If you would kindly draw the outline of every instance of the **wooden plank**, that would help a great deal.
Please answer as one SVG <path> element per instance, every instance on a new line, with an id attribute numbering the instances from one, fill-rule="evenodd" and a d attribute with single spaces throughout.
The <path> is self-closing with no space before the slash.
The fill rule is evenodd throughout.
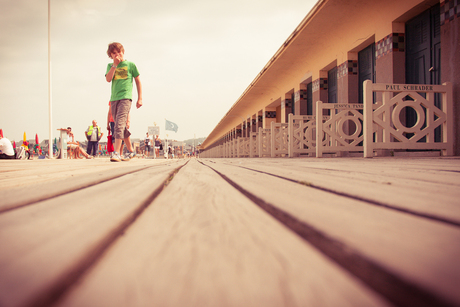
<path id="1" fill-rule="evenodd" d="M 109 170 L 131 166 L 148 165 L 166 163 L 172 160 L 168 160 L 134 159 L 128 162 L 119 163 L 111 163 L 108 158 L 100 158 L 88 160 L 63 160 L 59 159 L 55 160 L 0 160 L 0 191 L 4 190 L 33 184 L 53 181 L 66 179 L 70 176 L 75 176 L 82 175 L 93 172 L 96 168 L 100 171 Z"/>
<path id="2" fill-rule="evenodd" d="M 168 178 L 177 165 L 163 165 L 126 175 L 118 178 L 32 205 L 0 214 L 0 240 L 2 248 L 0 250 L 0 306 L 49 305 L 51 301 L 99 255 L 149 203 Z"/>
<path id="3" fill-rule="evenodd" d="M 283 159 L 224 159 L 214 160 L 220 162 L 234 164 L 248 164 L 286 167 L 291 169 L 302 168 L 306 170 L 329 170 L 341 171 L 345 173 L 359 173 L 381 174 L 413 180 L 423 180 L 459 186 L 458 175 L 460 172 L 460 158 L 406 158 L 384 157 L 382 158 L 367 159 L 357 158 L 331 158 L 327 159 L 307 158 Z M 436 175 L 433 178 L 432 174 Z"/>
<path id="4" fill-rule="evenodd" d="M 443 223 L 437 222 L 373 205 L 354 199 L 323 191 L 257 172 L 221 163 L 214 159 L 214 163 L 205 162 L 253 195 L 311 226 L 358 254 L 370 259 L 384 267 L 387 271 L 399 276 L 406 281 L 456 305 L 460 304 L 460 293 L 457 286 L 460 282 L 460 267 L 457 262 L 460 257 L 460 228 Z M 374 183 L 374 187 L 366 186 L 366 189 L 380 189 L 380 185 Z M 330 177 L 332 183 L 334 178 Z"/>
<path id="5" fill-rule="evenodd" d="M 169 162 L 151 163 L 150 161 L 146 163 L 111 163 L 109 162 L 98 166 L 86 167 L 84 172 L 74 172 L 74 169 L 68 169 L 64 163 L 53 169 L 59 175 L 48 178 L 43 182 L 31 183 L 14 188 L 0 190 L 0 213 L 9 210 L 51 198 L 60 195 L 88 187 L 103 182 L 150 167 L 154 167 L 165 164 L 178 165 L 184 160 L 172 160 Z M 40 173 L 48 171 L 49 165 L 45 165 L 40 168 L 36 168 L 34 173 Z M 107 164 L 116 166 L 105 167 Z"/>
<path id="6" fill-rule="evenodd" d="M 358 282 L 354 278 L 273 219 L 209 169 L 192 160 L 174 178 L 170 184 L 101 260 L 58 305 L 63 306 L 278 306 L 378 306 L 387 304 L 380 297 Z"/>
<path id="7" fill-rule="evenodd" d="M 308 185 L 370 201 L 402 210 L 405 210 L 460 225 L 460 209 L 458 205 L 460 197 L 460 170 L 460 159 L 422 159 L 418 162 L 411 159 L 389 159 L 345 159 L 341 161 L 331 161 L 314 163 L 315 159 L 292 159 L 280 161 L 257 159 L 219 160 L 219 163 L 225 163 L 261 171 L 298 181 Z"/>

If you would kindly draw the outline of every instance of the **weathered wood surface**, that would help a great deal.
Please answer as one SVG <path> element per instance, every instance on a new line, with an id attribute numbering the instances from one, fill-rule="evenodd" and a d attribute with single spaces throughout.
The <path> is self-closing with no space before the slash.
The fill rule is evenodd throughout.
<path id="1" fill-rule="evenodd" d="M 55 161 L 14 164 L 0 163 L 0 183 L 13 185 L 17 178 L 11 173 L 34 176 L 35 182 L 0 190 L 0 306 L 270 306 L 377 306 L 394 304 L 404 306 L 460 306 L 460 263 L 460 238 L 459 211 L 460 159 L 431 158 L 427 159 L 389 158 L 371 160 L 350 158 L 326 159 L 250 159 L 132 160 L 126 163 L 111 163 L 106 160 Z M 4 196 L 18 198 L 30 191 L 20 202 L 9 201 L 8 207 L 3 205 Z M 7 179 L 2 172 L 6 164 L 9 174 Z M 42 177 L 44 167 L 51 172 Z"/>
<path id="2" fill-rule="evenodd" d="M 391 171 L 391 161 L 401 165 L 411 165 L 410 161 L 385 160 L 384 168 L 372 167 L 372 163 L 366 166 L 367 160 L 361 159 L 351 164 L 349 158 L 341 161 L 327 161 L 322 167 L 314 163 L 312 175 L 302 167 L 302 162 L 298 160 L 291 164 L 294 160 L 278 162 L 278 166 L 271 161 L 255 160 L 240 161 L 220 160 L 210 160 L 204 162 L 237 184 L 243 189 L 333 238 L 351 250 L 377 262 L 389 270 L 424 289 L 431 289 L 441 296 L 460 304 L 460 293 L 457 288 L 460 283 L 460 243 L 460 229 L 450 224 L 394 210 L 357 199 L 374 199 L 382 203 L 398 200 L 401 194 L 416 207 L 418 203 L 435 207 L 440 205 L 437 195 L 439 186 L 429 190 L 429 185 L 422 186 L 436 195 L 430 196 L 426 193 L 410 193 L 411 199 L 406 196 L 408 185 L 398 186 L 400 180 L 396 176 L 403 177 L 403 181 L 416 175 L 395 170 Z M 448 189 L 443 189 L 444 195 L 440 195 L 441 200 L 457 198 L 449 203 L 450 213 L 457 216 L 460 210 L 459 191 L 460 173 L 454 173 Z M 272 175 L 288 176 L 300 182 L 306 178 L 312 179 L 310 184 L 319 185 L 350 194 L 350 188 L 355 199 L 279 178 Z M 379 171 L 388 173 L 384 182 L 391 180 L 397 182 L 390 185 L 393 189 L 381 194 L 377 191 L 387 186 L 374 179 L 360 180 L 360 174 L 365 178 Z M 443 176 L 430 174 L 425 180 L 434 184 Z M 460 160 L 455 159 L 447 161 L 442 169 L 447 169 L 448 162 L 454 162 L 453 171 L 458 170 Z M 422 172 L 425 167 L 422 162 L 418 167 L 417 172 Z M 414 188 L 419 180 L 414 180 L 410 186 Z M 268 171 L 262 173 L 247 168 Z M 416 164 L 412 164 L 412 169 L 417 169 Z M 320 184 L 314 180 L 319 177 Z M 431 203 L 425 201 L 428 196 Z M 312 162 L 307 159 L 304 163 Z M 380 197 L 374 196 L 373 191 Z M 432 159 L 423 161 L 428 163 Z M 427 167 L 432 170 L 437 168 Z"/>
<path id="3" fill-rule="evenodd" d="M 0 306 L 25 306 L 40 303 L 48 305 L 58 293 L 90 264 L 94 257 L 97 257 L 152 200 L 177 166 L 170 164 L 159 164 L 154 167 L 146 167 L 143 171 L 129 172 L 125 175 L 102 183 L 77 190 L 14 210 L 7 211 L 0 215 L 0 240 L 2 248 L 0 252 Z"/>
<path id="4" fill-rule="evenodd" d="M 354 197 L 373 203 L 443 220 L 460 226 L 460 211 L 458 206 L 460 202 L 460 158 L 375 158 L 379 161 L 359 158 L 335 159 L 309 159 L 240 159 L 236 160 L 228 159 L 210 160 L 260 171 L 277 176 L 287 178 L 300 183 L 329 191 Z"/>
<path id="5" fill-rule="evenodd" d="M 376 306 L 383 305 L 382 299 L 365 287 L 344 271 L 262 211 L 210 169 L 192 161 L 178 173 L 166 190 L 159 196 L 138 220 L 113 247 L 99 265 L 90 272 L 79 286 L 62 302 L 61 306 L 87 306 L 94 303 L 99 306 L 315 306 L 323 305 L 360 306 Z"/>
<path id="6" fill-rule="evenodd" d="M 0 205 L 0 212 L 8 210 L 68 193 L 94 185 L 131 173 L 150 167 L 162 164 L 178 164 L 179 160 L 154 160 L 135 159 L 130 161 L 130 163 L 112 163 L 107 159 L 95 159 L 93 160 L 55 160 L 51 166 L 48 160 L 39 160 L 34 163 L 29 163 L 32 161 L 16 160 L 11 164 L 0 164 L 1 169 L 0 174 L 0 194 L 2 198 Z"/>
<path id="7" fill-rule="evenodd" d="M 90 174 L 96 170 L 104 172 L 116 169 L 123 169 L 136 167 L 151 166 L 154 164 L 174 163 L 173 160 L 160 159 L 156 160 L 148 159 L 141 159 L 135 158 L 127 163 L 112 163 L 106 158 L 98 158 L 96 159 L 75 159 L 37 160 L 0 160 L 0 191 L 7 190 L 23 186 L 30 186 L 39 183 L 46 183 L 63 179 L 67 180 L 72 177 Z"/>

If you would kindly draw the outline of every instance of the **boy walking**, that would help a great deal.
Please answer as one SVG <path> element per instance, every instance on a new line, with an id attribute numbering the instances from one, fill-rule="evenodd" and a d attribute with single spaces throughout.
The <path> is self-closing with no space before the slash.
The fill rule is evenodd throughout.
<path id="1" fill-rule="evenodd" d="M 111 111 L 115 124 L 113 134 L 115 138 L 114 151 L 111 157 L 111 162 L 128 161 L 135 156 L 130 139 L 131 134 L 128 130 L 127 122 L 132 102 L 133 77 L 135 81 L 138 94 L 138 100 L 135 107 L 140 108 L 142 105 L 142 88 L 138 70 L 135 64 L 124 59 L 124 47 L 119 43 L 111 43 L 108 47 L 107 54 L 109 58 L 113 59 L 113 63 L 108 64 L 106 72 L 106 82 L 112 82 L 111 89 Z M 120 151 L 124 139 L 128 152 L 122 159 Z"/>

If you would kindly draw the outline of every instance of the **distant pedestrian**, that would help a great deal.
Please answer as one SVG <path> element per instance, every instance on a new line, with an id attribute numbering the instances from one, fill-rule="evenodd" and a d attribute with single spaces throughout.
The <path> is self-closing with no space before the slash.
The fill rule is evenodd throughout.
<path id="1" fill-rule="evenodd" d="M 85 136 L 87 137 L 88 143 L 87 150 L 87 154 L 90 155 L 97 156 L 99 140 L 100 140 L 103 134 L 100 127 L 98 125 L 97 127 L 97 122 L 98 121 L 94 120 L 92 122 L 92 126 L 89 126 L 85 132 Z"/>
<path id="2" fill-rule="evenodd" d="M 154 143 L 155 151 L 155 157 L 159 157 L 161 144 L 161 141 L 158 135 L 157 136 L 156 134 Z"/>
<path id="3" fill-rule="evenodd" d="M 131 134 L 126 126 L 132 102 L 133 77 L 135 81 L 138 94 L 138 100 L 135 107 L 140 108 L 142 105 L 142 88 L 138 70 L 135 64 L 124 59 L 124 47 L 119 43 L 111 43 L 108 47 L 107 54 L 109 58 L 113 59 L 113 63 L 108 64 L 106 72 L 106 81 L 112 83 L 111 90 L 111 111 L 115 124 L 113 134 L 115 137 L 114 151 L 111 158 L 111 162 L 128 161 L 134 157 L 135 155 L 130 138 Z M 123 139 L 129 152 L 121 159 L 121 148 Z"/>
<path id="4" fill-rule="evenodd" d="M 173 157 L 173 150 L 171 146 L 172 145 L 168 145 L 168 159 L 174 158 Z"/>
<path id="5" fill-rule="evenodd" d="M 151 139 L 148 133 L 147 131 L 146 136 L 144 142 L 144 156 L 146 152 L 147 157 L 149 157 L 149 153 L 151 148 L 150 141 L 151 143 Z"/>

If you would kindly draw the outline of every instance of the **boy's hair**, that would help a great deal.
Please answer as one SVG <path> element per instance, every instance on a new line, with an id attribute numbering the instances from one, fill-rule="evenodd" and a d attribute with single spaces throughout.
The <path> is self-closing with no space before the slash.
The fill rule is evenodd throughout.
<path id="1" fill-rule="evenodd" d="M 115 52 L 113 51 L 124 52 L 124 48 L 123 45 L 117 42 L 113 42 L 108 45 L 108 48 L 107 53 L 108 57 L 112 59 L 111 53 Z"/>

